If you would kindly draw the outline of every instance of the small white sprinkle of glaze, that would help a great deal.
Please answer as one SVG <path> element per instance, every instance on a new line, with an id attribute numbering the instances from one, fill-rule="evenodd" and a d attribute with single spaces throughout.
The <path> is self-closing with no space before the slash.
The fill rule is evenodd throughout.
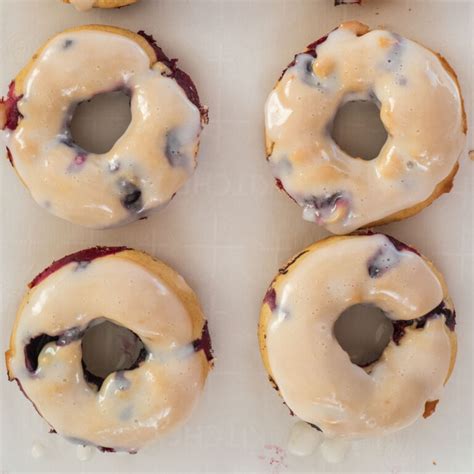
<path id="1" fill-rule="evenodd" d="M 348 442 L 338 439 L 326 439 L 321 445 L 320 449 L 323 457 L 328 463 L 339 463 L 343 461 L 346 456 L 347 452 L 349 451 L 350 445 Z"/>
<path id="2" fill-rule="evenodd" d="M 287 449 L 289 453 L 298 456 L 308 456 L 312 454 L 321 443 L 323 439 L 322 433 L 303 421 L 299 421 L 293 425 L 289 437 Z"/>
<path id="3" fill-rule="evenodd" d="M 38 459 L 44 456 L 45 452 L 45 448 L 44 447 L 41 443 L 37 442 L 34 442 L 32 445 L 31 450 L 31 454 L 33 458 Z"/>
<path id="4" fill-rule="evenodd" d="M 93 451 L 93 450 L 91 446 L 85 446 L 79 445 L 81 446 L 77 446 L 76 451 L 77 458 L 81 461 L 87 461 L 92 457 Z"/>

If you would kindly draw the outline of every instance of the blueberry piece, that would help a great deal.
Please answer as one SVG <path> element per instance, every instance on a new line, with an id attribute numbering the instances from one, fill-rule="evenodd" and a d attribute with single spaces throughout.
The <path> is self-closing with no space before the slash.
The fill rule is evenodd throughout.
<path id="1" fill-rule="evenodd" d="M 63 44 L 63 49 L 67 49 L 71 47 L 73 45 L 74 41 L 70 39 L 66 39 Z"/>
<path id="2" fill-rule="evenodd" d="M 83 270 L 89 266 L 90 262 L 91 261 L 79 261 L 76 266 L 74 270 L 74 271 L 78 271 Z"/>
<path id="3" fill-rule="evenodd" d="M 30 339 L 29 343 L 25 345 L 24 350 L 25 361 L 25 365 L 28 371 L 32 373 L 36 372 L 38 365 L 38 357 L 42 350 L 48 343 L 57 341 L 60 338 L 57 336 L 51 336 L 47 334 L 41 334 L 37 336 Z"/>
<path id="4" fill-rule="evenodd" d="M 400 259 L 399 253 L 395 247 L 391 244 L 387 244 L 382 247 L 369 259 L 367 267 L 368 273 L 371 278 L 378 278 L 380 277 L 392 268 L 399 263 Z"/>
<path id="5" fill-rule="evenodd" d="M 267 304 L 272 312 L 276 309 L 277 304 L 276 303 L 276 299 L 277 297 L 276 292 L 274 288 L 269 288 L 266 293 L 262 303 Z"/>
<path id="6" fill-rule="evenodd" d="M 171 167 L 183 167 L 188 165 L 190 161 L 189 157 L 182 151 L 183 144 L 181 139 L 177 130 L 173 130 L 167 133 L 166 140 L 165 155 Z"/>
<path id="7" fill-rule="evenodd" d="M 81 339 L 83 335 L 83 331 L 78 327 L 74 327 L 67 330 L 59 336 L 56 342 L 57 346 L 65 346 L 77 340 Z"/>
<path id="8" fill-rule="evenodd" d="M 313 196 L 304 200 L 304 205 L 309 206 L 313 208 L 317 211 L 321 211 L 332 212 L 336 205 L 338 201 L 344 198 L 342 192 L 336 192 L 332 194 L 328 194 L 320 196 Z"/>
<path id="9" fill-rule="evenodd" d="M 120 179 L 118 183 L 121 195 L 120 200 L 124 208 L 130 211 L 135 212 L 139 212 L 143 209 L 142 192 L 139 187 L 130 181 L 124 179 Z"/>

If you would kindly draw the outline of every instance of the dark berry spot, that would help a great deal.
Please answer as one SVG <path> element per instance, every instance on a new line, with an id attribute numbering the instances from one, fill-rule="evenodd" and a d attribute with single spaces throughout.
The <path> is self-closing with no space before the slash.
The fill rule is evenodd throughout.
<path id="1" fill-rule="evenodd" d="M 441 316 L 444 316 L 446 325 L 451 331 L 455 331 L 456 319 L 456 312 L 447 307 L 445 301 L 442 301 L 439 305 L 422 317 L 411 320 L 397 320 L 392 322 L 394 330 L 392 338 L 395 344 L 399 345 L 401 340 L 405 334 L 405 329 L 410 326 L 414 325 L 416 329 L 424 328 L 428 320 L 434 318 Z"/>
<path id="2" fill-rule="evenodd" d="M 113 453 L 117 451 L 113 448 L 107 447 L 103 447 L 101 446 L 97 448 L 104 453 Z M 133 452 L 131 452 L 131 454 L 136 454 Z"/>
<path id="3" fill-rule="evenodd" d="M 31 373 L 35 373 L 38 368 L 38 359 L 41 352 L 46 345 L 52 342 L 55 342 L 57 346 L 65 346 L 81 338 L 83 334 L 80 328 L 74 327 L 63 332 L 63 333 L 53 336 L 46 334 L 41 334 L 30 339 L 30 341 L 24 346 L 25 364 L 27 370 Z"/>
<path id="4" fill-rule="evenodd" d="M 75 271 L 78 271 L 86 269 L 89 266 L 90 262 L 91 261 L 79 261 L 76 266 Z"/>
<path id="5" fill-rule="evenodd" d="M 30 339 L 31 340 L 24 346 L 25 365 L 27 369 L 30 373 L 35 373 L 38 367 L 38 358 L 41 352 L 46 345 L 52 342 L 56 342 L 60 336 L 51 336 L 46 334 L 42 334 Z"/>
<path id="6" fill-rule="evenodd" d="M 7 158 L 9 161 L 11 166 L 14 167 L 14 163 L 12 154 L 9 148 L 7 146 L 6 148 L 7 154 Z"/>
<path id="7" fill-rule="evenodd" d="M 67 330 L 60 335 L 55 343 L 59 346 L 65 346 L 69 344 L 82 338 L 82 337 L 84 333 L 79 327 L 74 327 L 72 328 Z"/>
<path id="8" fill-rule="evenodd" d="M 272 312 L 274 311 L 277 305 L 276 304 L 276 292 L 274 288 L 269 288 L 266 293 L 262 303 L 267 304 Z"/>
<path id="9" fill-rule="evenodd" d="M 189 165 L 191 160 L 182 149 L 183 145 L 182 141 L 179 136 L 179 132 L 177 130 L 169 131 L 166 137 L 165 155 L 171 167 L 185 167 Z"/>
<path id="10" fill-rule="evenodd" d="M 390 243 L 383 246 L 369 259 L 367 269 L 368 267 L 368 273 L 371 278 L 379 278 L 392 268 L 398 264 L 400 260 L 400 255 L 396 248 Z"/>
<path id="11" fill-rule="evenodd" d="M 74 41 L 70 39 L 66 39 L 63 43 L 63 49 L 67 49 L 69 48 L 73 45 Z"/>
<path id="12" fill-rule="evenodd" d="M 17 96 L 15 92 L 15 83 L 16 82 L 12 81 L 9 86 L 8 93 L 6 98 L 0 98 L 0 104 L 4 104 L 6 108 L 6 121 L 3 129 L 15 130 L 17 128 L 19 120 L 24 116 L 18 111 L 18 102 L 24 95 Z"/>
<path id="13" fill-rule="evenodd" d="M 125 179 L 121 179 L 118 183 L 119 188 L 121 197 L 120 196 L 120 200 L 124 208 L 132 212 L 140 212 L 143 207 L 142 197 L 142 193 L 139 187 L 130 181 Z"/>
<path id="14" fill-rule="evenodd" d="M 203 327 L 200 339 L 193 341 L 193 347 L 196 352 L 203 350 L 209 363 L 214 359 L 212 344 L 208 327 L 208 322 L 206 321 Z"/>

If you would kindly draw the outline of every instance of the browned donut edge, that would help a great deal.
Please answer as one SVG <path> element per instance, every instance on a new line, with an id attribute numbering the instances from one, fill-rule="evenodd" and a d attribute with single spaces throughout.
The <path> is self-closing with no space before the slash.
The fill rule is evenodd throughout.
<path id="1" fill-rule="evenodd" d="M 120 8 L 131 5 L 139 1 L 140 0 L 96 0 L 95 5 L 92 7 L 94 8 L 109 9 Z M 63 0 L 64 4 L 65 3 L 71 4 L 70 0 Z"/>

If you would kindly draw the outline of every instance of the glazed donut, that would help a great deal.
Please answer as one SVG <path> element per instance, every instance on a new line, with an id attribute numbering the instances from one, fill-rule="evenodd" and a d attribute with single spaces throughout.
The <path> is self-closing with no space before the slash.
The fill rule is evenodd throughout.
<path id="1" fill-rule="evenodd" d="M 51 427 L 71 441 L 85 445 L 94 445 L 105 451 L 136 451 L 148 442 L 182 423 L 189 415 L 199 397 L 212 362 L 212 354 L 207 327 L 197 297 L 181 276 L 164 264 L 143 253 L 122 247 L 98 247 L 78 252 L 55 262 L 32 281 L 18 311 L 6 357 L 9 380 L 17 380 L 20 388 Z M 87 329 L 105 320 L 128 329 L 142 342 L 142 349 L 128 369 L 112 372 L 104 379 L 89 371 L 82 356 L 82 340 Z"/>
<path id="2" fill-rule="evenodd" d="M 139 0 L 63 0 L 64 3 L 69 3 L 73 5 L 78 11 L 85 11 L 89 10 L 93 8 L 103 8 L 108 9 L 115 8 L 119 8 L 133 4 Z"/>
<path id="3" fill-rule="evenodd" d="M 334 234 L 345 234 L 359 228 L 382 224 L 408 217 L 420 211 L 443 193 L 450 191 L 466 135 L 466 121 L 461 94 L 455 73 L 443 58 L 420 45 L 391 32 L 380 30 L 369 31 L 369 27 L 357 22 L 346 22 L 322 39 L 311 44 L 304 53 L 298 54 L 285 71 L 267 100 L 265 111 L 267 156 L 278 186 L 303 208 L 303 218 L 316 222 Z M 373 100 L 380 108 L 380 117 L 389 136 L 376 159 L 369 161 L 349 156 L 331 139 L 330 130 L 337 111 L 346 101 Z"/>
<path id="4" fill-rule="evenodd" d="M 272 382 L 292 412 L 305 421 L 317 427 L 327 435 L 349 438 L 367 437 L 385 434 L 404 428 L 422 415 L 429 416 L 434 410 L 442 388 L 453 369 L 456 353 L 455 312 L 442 277 L 429 261 L 413 249 L 382 233 L 329 238 L 312 245 L 287 263 L 273 281 L 264 299 L 259 324 L 259 341 L 263 362 Z M 392 339 L 379 358 L 363 368 L 353 364 L 334 336 L 334 326 L 340 314 L 350 307 L 362 303 L 372 304 L 382 309 L 393 325 Z"/>
<path id="5" fill-rule="evenodd" d="M 0 127 L 7 129 L 7 149 L 10 160 L 21 179 L 39 204 L 54 214 L 75 223 L 94 228 L 105 228 L 136 220 L 152 209 L 166 205 L 195 169 L 202 125 L 207 121 L 206 109 L 200 105 L 198 93 L 189 76 L 176 67 L 176 61 L 167 58 L 151 37 L 142 32 L 137 34 L 116 27 L 91 25 L 67 30 L 51 39 L 36 55 L 11 84 L 8 96 L 0 105 Z M 69 127 L 76 105 L 101 93 L 119 90 L 130 95 L 132 120 L 126 131 L 109 152 L 102 154 L 88 153 L 73 142 Z"/>

